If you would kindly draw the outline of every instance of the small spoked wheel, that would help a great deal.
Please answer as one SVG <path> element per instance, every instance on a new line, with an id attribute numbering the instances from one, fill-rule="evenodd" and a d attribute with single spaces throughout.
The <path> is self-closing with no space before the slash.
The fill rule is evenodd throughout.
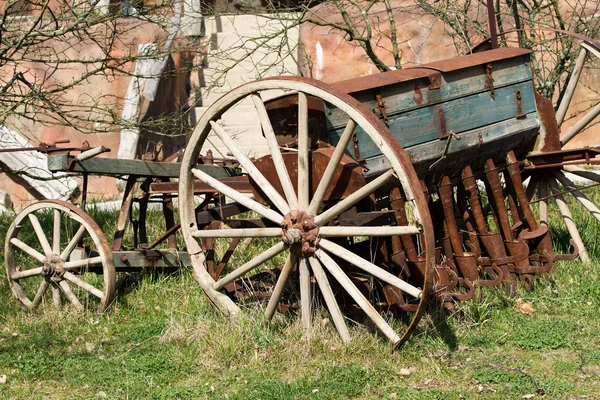
<path id="1" fill-rule="evenodd" d="M 265 317 L 272 318 L 284 293 L 291 285 L 293 293 L 299 293 L 302 322 L 306 332 L 310 332 L 316 292 L 326 306 L 343 341 L 349 341 L 351 337 L 343 314 L 353 311 L 375 326 L 395 344 L 400 344 L 410 335 L 422 315 L 432 283 L 434 264 L 434 236 L 424 193 L 411 163 L 401 147 L 384 125 L 372 112 L 351 97 L 317 81 L 296 77 L 281 77 L 260 80 L 243 85 L 223 96 L 202 115 L 188 144 L 181 166 L 179 199 L 182 228 L 196 278 L 213 304 L 222 311 L 235 315 L 240 309 L 225 293 L 227 287 L 266 271 L 278 270 L 273 287 L 266 291 Z M 251 191 L 215 178 L 196 166 L 199 159 L 209 149 L 236 164 L 253 187 Z M 194 197 L 199 185 L 230 202 L 211 214 L 217 217 L 210 223 L 198 220 Z M 262 129 L 256 134 L 226 124 L 220 118 L 237 104 L 245 104 L 252 109 Z M 420 261 L 411 274 L 405 263 L 394 264 L 392 260 L 402 241 L 409 243 Z M 358 162 L 352 150 L 357 134 L 375 155 L 370 164 Z M 397 308 L 407 311 L 409 322 L 407 327 L 399 328 L 390 303 L 393 296 L 398 297 Z M 288 93 L 274 103 L 290 105 L 285 110 L 273 113 L 272 102 L 265 102 L 273 89 Z M 224 261 L 216 269 L 208 257 L 218 246 L 215 241 L 224 241 L 221 245 Z M 402 210 L 392 209 L 391 192 L 402 195 Z M 207 238 L 213 245 L 206 247 Z"/>
<path id="2" fill-rule="evenodd" d="M 7 232 L 5 247 L 6 270 L 11 290 L 26 311 L 31 311 L 48 301 L 59 307 L 65 302 L 78 310 L 90 309 L 105 310 L 113 300 L 115 288 L 115 268 L 110 247 L 98 225 L 82 210 L 64 201 L 46 200 L 32 204 L 19 213 Z"/>

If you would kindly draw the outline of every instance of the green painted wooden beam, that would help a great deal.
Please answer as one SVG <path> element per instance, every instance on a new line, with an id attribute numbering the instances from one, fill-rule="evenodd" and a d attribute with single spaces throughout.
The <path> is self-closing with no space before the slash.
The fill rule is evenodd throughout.
<path id="1" fill-rule="evenodd" d="M 118 271 L 139 269 L 146 268 L 175 268 L 191 265 L 188 253 L 187 252 L 171 250 L 153 250 L 149 251 L 141 250 L 133 250 L 129 251 L 112 251 L 116 270 Z"/>
<path id="2" fill-rule="evenodd" d="M 181 164 L 173 162 L 159 162 L 136 160 L 105 158 L 92 158 L 82 161 L 78 161 L 73 163 L 74 157 L 67 154 L 51 153 L 48 157 L 48 167 L 51 172 L 69 172 L 86 173 L 94 175 L 111 176 L 118 176 L 131 175 L 143 177 L 155 177 L 178 178 Z M 198 165 L 195 167 L 215 178 L 224 178 L 235 175 L 239 173 L 237 168 L 206 165 Z"/>

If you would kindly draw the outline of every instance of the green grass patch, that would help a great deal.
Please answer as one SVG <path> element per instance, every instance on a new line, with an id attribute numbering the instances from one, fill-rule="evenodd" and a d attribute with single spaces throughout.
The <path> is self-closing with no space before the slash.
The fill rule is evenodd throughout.
<path id="1" fill-rule="evenodd" d="M 105 313 L 75 313 L 66 309 L 56 310 L 50 304 L 31 314 L 24 314 L 10 292 L 4 270 L 0 269 L 0 377 L 6 376 L 6 383 L 0 383 L 0 399 L 19 399 L 411 399 L 522 399 L 526 394 L 545 399 L 596 398 L 600 390 L 600 284 L 600 247 L 595 242 L 600 233 L 597 222 L 577 213 L 577 223 L 587 228 L 584 237 L 593 261 L 589 266 L 576 261 L 560 263 L 552 274 L 536 279 L 533 291 L 527 291 L 518 284 L 514 298 L 501 289 L 484 289 L 472 301 L 457 305 L 454 311 L 436 310 L 425 316 L 414 335 L 403 348 L 393 354 L 388 340 L 375 333 L 372 327 L 348 320 L 353 342 L 342 345 L 326 312 L 320 312 L 315 320 L 315 332 L 309 340 L 304 338 L 298 315 L 278 313 L 271 323 L 263 318 L 264 305 L 243 304 L 243 313 L 232 319 L 214 312 L 188 268 L 170 275 L 153 272 L 122 274 L 119 278 L 117 299 Z M 107 237 L 111 237 L 117 215 L 91 209 L 91 213 Z M 568 251 L 567 231 L 559 225 L 552 232 L 557 251 Z M 157 237 L 163 228 L 160 213 L 151 213 L 149 237 Z M 14 216 L 0 214 L 0 241 L 4 235 Z M 530 316 L 519 312 L 520 302 L 529 302 L 535 311 Z M 125 246 L 134 245 L 126 239 Z"/>

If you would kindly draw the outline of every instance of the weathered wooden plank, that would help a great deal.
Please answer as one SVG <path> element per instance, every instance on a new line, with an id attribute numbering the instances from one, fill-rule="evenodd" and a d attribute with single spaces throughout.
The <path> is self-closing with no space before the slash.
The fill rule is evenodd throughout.
<path id="1" fill-rule="evenodd" d="M 415 110 L 389 117 L 388 122 L 390 130 L 405 149 L 420 144 L 432 141 L 438 141 L 442 132 L 440 121 L 439 109 L 443 111 L 446 131 L 452 130 L 458 134 L 505 120 L 514 119 L 517 115 L 516 90 L 521 92 L 522 113 L 527 114 L 535 111 L 534 91 L 531 82 L 526 82 L 495 90 L 495 99 L 490 98 L 489 93 L 481 93 L 428 107 Z M 361 158 L 369 158 L 379 155 L 379 149 L 364 132 L 361 128 L 356 128 L 358 138 L 359 150 Z M 331 142 L 337 144 L 344 128 L 340 128 L 330 132 Z M 353 154 L 353 142 L 347 149 L 349 154 Z"/>
<path id="2" fill-rule="evenodd" d="M 446 158 L 439 162 L 431 170 L 430 167 L 443 156 L 447 141 L 432 141 L 405 149 L 412 162 L 420 179 L 428 180 L 440 172 L 451 175 L 460 172 L 465 165 L 471 165 L 475 168 L 482 166 L 487 158 L 492 157 L 501 159 L 508 150 L 516 149 L 519 156 L 527 153 L 532 147 L 539 129 L 539 121 L 537 113 L 533 112 L 520 119 L 510 119 L 462 133 L 460 141 L 452 139 Z M 384 156 L 376 156 L 366 160 L 365 165 L 368 169 L 368 174 L 375 176 L 391 168 L 386 164 Z"/>
<path id="3" fill-rule="evenodd" d="M 140 250 L 134 250 L 130 251 L 113 251 L 113 256 L 116 270 L 118 271 L 139 269 L 144 268 L 177 268 L 191 265 L 188 253 L 174 250 L 154 250 L 150 251 Z"/>
<path id="4" fill-rule="evenodd" d="M 50 154 L 48 157 L 48 167 L 51 172 L 67 171 L 72 172 L 87 173 L 95 175 L 114 176 L 133 175 L 143 177 L 158 177 L 177 178 L 179 175 L 180 163 L 170 162 L 157 162 L 138 160 L 119 159 L 107 158 L 92 158 L 82 161 L 77 161 L 72 164 L 74 157 L 66 154 Z M 210 165 L 197 165 L 196 168 L 201 170 L 206 173 L 215 178 L 225 178 L 236 174 L 237 169 Z"/>
<path id="5" fill-rule="evenodd" d="M 478 65 L 442 75 L 440 88 L 431 90 L 427 86 L 427 79 L 419 79 L 378 88 L 378 92 L 384 102 L 387 115 L 392 116 L 399 112 L 403 112 L 483 92 L 489 92 L 489 88 L 486 73 L 485 65 Z M 496 89 L 532 80 L 531 68 L 528 54 L 523 56 L 494 62 L 492 66 L 493 85 Z M 375 90 L 368 90 L 350 94 L 367 107 L 378 114 L 378 107 Z M 332 112 L 327 118 L 334 127 L 345 123 L 346 117 L 336 107 L 326 110 Z"/>

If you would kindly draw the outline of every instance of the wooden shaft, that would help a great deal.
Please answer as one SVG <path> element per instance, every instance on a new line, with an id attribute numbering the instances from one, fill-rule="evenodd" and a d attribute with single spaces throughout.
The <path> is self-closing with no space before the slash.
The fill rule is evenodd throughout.
<path id="1" fill-rule="evenodd" d="M 18 271 L 12 274 L 10 277 L 13 280 L 17 280 L 40 275 L 43 273 L 43 267 L 36 267 L 38 268 L 34 268 L 22 271 Z"/>
<path id="2" fill-rule="evenodd" d="M 538 187 L 538 194 L 540 198 L 539 205 L 540 225 L 549 226 L 548 197 L 548 184 L 546 180 L 540 180 Z"/>
<path id="3" fill-rule="evenodd" d="M 279 242 L 260 254 L 217 281 L 212 285 L 214 290 L 221 290 L 223 287 L 241 277 L 252 270 L 281 253 L 286 249 L 286 245 L 282 242 Z"/>
<path id="4" fill-rule="evenodd" d="M 46 257 L 40 253 L 36 250 L 32 248 L 28 245 L 16 238 L 11 238 L 10 243 L 14 245 L 38 261 L 42 263 L 46 262 Z"/>
<path id="5" fill-rule="evenodd" d="M 328 223 L 332 219 L 358 202 L 371 194 L 377 189 L 387 182 L 394 174 L 394 170 L 389 170 L 347 197 L 329 209 L 315 217 L 314 220 L 315 224 L 322 226 Z"/>
<path id="6" fill-rule="evenodd" d="M 308 124 L 308 102 L 306 94 L 299 92 L 298 95 L 298 207 L 302 210 L 306 210 L 309 206 L 309 195 L 311 178 L 310 173 L 309 147 Z"/>
<path id="7" fill-rule="evenodd" d="M 295 266 L 297 262 L 297 257 L 294 252 L 290 252 L 279 276 L 270 298 L 265 311 L 265 317 L 269 320 L 272 318 L 283 293 L 283 291 L 288 280 L 291 272 Z"/>
<path id="8" fill-rule="evenodd" d="M 579 81 L 580 77 L 587 54 L 587 50 L 583 47 L 581 47 L 574 69 L 569 78 L 569 81 L 563 97 L 559 106 L 556 112 L 556 117 L 557 123 L 559 127 L 563 124 L 564 118 L 569 107 L 576 87 Z"/>
<path id="9" fill-rule="evenodd" d="M 60 289 L 59 288 L 56 284 L 52 284 L 51 286 L 53 305 L 57 308 L 59 308 L 61 305 Z"/>
<path id="10" fill-rule="evenodd" d="M 341 338 L 342 342 L 346 343 L 350 342 L 351 338 L 343 316 L 332 290 L 325 272 L 320 263 L 316 258 L 310 256 L 309 260 L 313 273 L 320 289 L 335 326 Z"/>
<path id="11" fill-rule="evenodd" d="M 191 169 L 192 172 L 196 178 L 207 184 L 217 191 L 226 196 L 241 204 L 247 208 L 254 211 L 276 223 L 279 225 L 283 220 L 283 216 L 275 211 L 266 207 L 261 204 L 212 177 L 199 169 Z"/>
<path id="12" fill-rule="evenodd" d="M 81 225 L 78 230 L 68 244 L 60 255 L 60 259 L 63 261 L 66 261 L 72 252 L 79 243 L 81 240 L 83 236 L 86 231 L 86 227 L 83 225 Z"/>
<path id="13" fill-rule="evenodd" d="M 550 178 L 549 183 L 550 187 L 560 211 L 563 219 L 572 238 L 579 250 L 579 256 L 582 262 L 586 264 L 590 264 L 590 259 L 573 219 L 573 217 L 562 195 L 555 180 Z"/>
<path id="14" fill-rule="evenodd" d="M 104 259 L 101 255 L 96 257 L 88 258 L 74 261 L 66 262 L 65 261 L 64 268 L 69 270 L 84 267 L 86 267 L 103 263 Z"/>
<path id="15" fill-rule="evenodd" d="M 56 255 L 60 255 L 60 237 L 61 239 L 60 231 L 61 227 L 60 214 L 60 210 L 56 209 L 54 211 L 53 238 L 52 247 L 52 253 Z"/>
<path id="16" fill-rule="evenodd" d="M 314 215 L 319 209 L 333 177 L 338 167 L 356 127 L 356 123 L 354 120 L 350 119 L 347 124 L 345 129 L 337 144 L 330 160 L 316 189 L 307 211 L 308 215 Z"/>
<path id="17" fill-rule="evenodd" d="M 583 117 L 565 133 L 560 136 L 560 140 L 563 146 L 566 144 L 589 125 L 600 113 L 600 103 L 594 107 Z"/>
<path id="18" fill-rule="evenodd" d="M 600 182 L 600 174 L 594 171 L 588 170 L 583 169 L 577 166 L 566 166 L 565 165 L 564 170 L 570 173 L 577 175 L 586 179 L 591 180 L 595 182 Z"/>
<path id="19" fill-rule="evenodd" d="M 59 287 L 60 287 L 67 298 L 78 311 L 83 311 L 84 308 L 69 286 L 66 281 L 63 280 L 59 282 Z"/>
<path id="20" fill-rule="evenodd" d="M 531 177 L 527 185 L 526 192 L 527 199 L 531 200 L 532 199 L 538 184 L 538 178 L 535 176 L 531 176 Z"/>
<path id="21" fill-rule="evenodd" d="M 332 258 L 323 251 L 319 249 L 315 253 L 315 254 L 325 267 L 344 289 L 354 300 L 358 305 L 375 324 L 381 331 L 387 337 L 394 343 L 400 342 L 400 338 L 393 329 L 375 309 L 352 282 L 346 274 Z"/>
<path id="22" fill-rule="evenodd" d="M 85 290 L 92 294 L 100 299 L 104 299 L 104 293 L 100 290 L 88 283 L 82 280 L 72 273 L 67 271 L 63 275 L 65 279 Z"/>
<path id="23" fill-rule="evenodd" d="M 600 221 L 600 209 L 591 201 L 581 191 L 577 190 L 575 184 L 570 180 L 561 172 L 558 172 L 554 174 L 564 187 L 572 191 L 572 195 L 581 203 L 583 207 L 587 209 L 596 219 Z"/>
<path id="24" fill-rule="evenodd" d="M 306 258 L 301 258 L 299 264 L 300 286 L 301 303 L 302 321 L 302 325 L 306 335 L 310 336 L 312 321 L 312 300 L 311 291 L 310 272 Z"/>
<path id="25" fill-rule="evenodd" d="M 233 155 L 240 165 L 252 178 L 270 200 L 283 214 L 287 214 L 290 210 L 289 206 L 283 198 L 252 162 L 248 157 L 233 141 L 224 129 L 212 120 L 210 123 L 212 129 L 227 148 Z M 203 180 L 202 181 L 208 184 L 214 188 L 214 186 Z M 195 169 L 192 171 L 200 171 L 199 169 Z M 204 175 L 209 176 L 209 175 L 203 172 Z M 215 181 L 217 180 L 211 177 Z"/>
<path id="26" fill-rule="evenodd" d="M 198 238 L 220 238 L 253 237 L 265 238 L 270 237 L 279 237 L 282 231 L 281 228 L 247 228 L 243 229 L 203 229 L 191 232 L 191 236 Z"/>
<path id="27" fill-rule="evenodd" d="M 319 228 L 319 236 L 324 237 L 334 237 L 357 236 L 390 236 L 413 235 L 421 233 L 420 229 L 415 226 L 383 226 L 379 227 L 363 226 L 324 226 Z"/>
<path id="28" fill-rule="evenodd" d="M 252 94 L 251 97 L 257 111 L 258 115 L 271 155 L 277 175 L 290 208 L 294 209 L 298 207 L 298 200 L 286 167 L 272 126 L 266 109 L 260 95 L 256 94 Z"/>
<path id="29" fill-rule="evenodd" d="M 46 257 L 52 255 L 52 249 L 47 239 L 44 231 L 36 215 L 32 213 L 28 214 L 28 215 L 37 237 L 42 247 Z"/>
<path id="30" fill-rule="evenodd" d="M 357 255 L 345 248 L 333 242 L 326 239 L 321 239 L 318 246 L 354 265 L 372 275 L 392 285 L 416 298 L 420 298 L 422 293 L 421 290 L 395 276 L 372 263 Z"/>
<path id="31" fill-rule="evenodd" d="M 129 216 L 131 212 L 131 208 L 133 201 L 135 187 L 137 182 L 135 176 L 130 175 L 127 180 L 123 198 L 117 223 L 117 227 L 114 236 L 112 250 L 117 251 L 122 249 L 122 241 Z M 61 253 L 61 259 L 65 260 L 63 259 Z M 65 254 L 66 249 L 63 253 Z"/>

